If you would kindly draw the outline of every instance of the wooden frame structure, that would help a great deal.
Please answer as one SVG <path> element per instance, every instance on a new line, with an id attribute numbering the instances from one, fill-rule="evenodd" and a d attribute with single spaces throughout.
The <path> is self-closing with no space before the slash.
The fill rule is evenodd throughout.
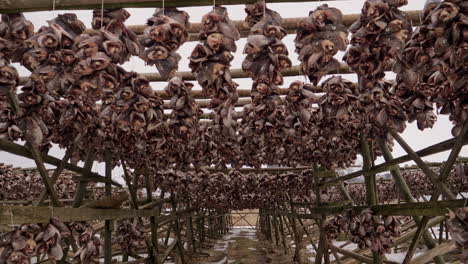
<path id="1" fill-rule="evenodd" d="M 316 249 L 315 263 L 333 263 L 329 255 L 333 255 L 335 263 L 395 263 L 369 254 L 371 250 L 360 250 L 350 251 L 334 245 L 324 235 L 323 224 L 328 216 L 341 212 L 345 209 L 361 210 L 370 207 L 376 214 L 409 216 L 413 219 L 408 222 L 406 231 L 394 243 L 395 247 L 407 241 L 412 241 L 405 259 L 406 263 L 427 263 L 433 259 L 438 264 L 445 263 L 443 255 L 456 249 L 454 243 L 446 241 L 435 241 L 428 230 L 434 226 L 443 223 L 448 209 L 464 207 L 467 201 L 457 198 L 447 186 L 445 182 L 463 146 L 468 145 L 468 123 L 464 125 L 461 136 L 434 145 L 418 151 L 413 150 L 394 130 L 391 135 L 408 154 L 395 159 L 382 139 L 379 140 L 379 147 L 387 161 L 376 166 L 372 162 L 368 146 L 365 141 L 361 142 L 362 155 L 364 159 L 364 166 L 361 170 L 339 177 L 332 171 L 316 171 L 317 195 L 320 199 L 321 188 L 362 176 L 366 179 L 369 202 L 367 206 L 355 206 L 351 205 L 331 206 L 322 205 L 319 198 L 317 204 L 297 203 L 291 202 L 273 210 L 260 210 L 259 230 L 270 240 L 283 250 L 285 254 L 293 254 L 296 263 L 305 263 L 299 253 L 299 247 L 295 246 L 295 253 L 291 252 L 291 243 L 298 245 L 303 238 L 298 235 L 302 229 L 312 246 Z M 41 153 L 28 145 L 24 146 L 0 138 L 0 150 L 35 160 L 37 166 L 48 190 L 32 206 L 0 205 L 0 227 L 25 223 L 47 223 L 52 216 L 56 216 L 66 222 L 79 221 L 94 221 L 96 229 L 103 230 L 105 252 L 103 257 L 106 263 L 110 263 L 112 257 L 122 253 L 115 250 L 111 241 L 112 221 L 131 218 L 143 223 L 147 232 L 151 234 L 147 242 L 147 249 L 141 249 L 141 253 L 148 253 L 148 259 L 153 263 L 162 263 L 169 258 L 180 263 L 187 263 L 187 257 L 202 254 L 202 249 L 209 247 L 213 239 L 221 238 L 233 225 L 231 217 L 227 213 L 208 210 L 194 210 L 186 203 L 179 201 L 171 194 L 169 198 L 164 198 L 164 191 L 160 197 L 154 197 L 150 190 L 151 183 L 148 173 L 142 172 L 141 176 L 145 178 L 147 194 L 144 202 L 137 200 L 135 183 L 130 182 L 128 175 L 124 177 L 130 193 L 129 206 L 124 209 L 104 209 L 80 208 L 85 202 L 86 182 L 105 182 L 106 195 L 111 195 L 111 187 L 122 188 L 120 184 L 112 180 L 109 158 L 106 163 L 106 172 L 104 176 L 90 171 L 94 161 L 91 154 L 83 167 L 70 164 L 71 148 L 61 159 Z M 0 13 L 25 12 L 52 10 L 53 3 L 55 10 L 84 9 L 101 8 L 102 0 L 27 0 L 25 1 L 8 1 L 0 6 Z M 409 189 L 407 184 L 401 176 L 399 164 L 412 160 L 431 180 L 437 188 L 429 202 L 416 202 Z M 380 205 L 376 199 L 376 190 L 372 188 L 376 173 L 389 171 L 402 192 L 406 203 Z M 58 199 L 53 187 L 55 181 L 65 169 L 80 174 L 78 191 L 71 208 L 62 206 L 64 201 Z M 106 8 L 125 7 L 162 7 L 162 1 L 146 0 L 131 1 L 126 0 L 105 0 Z M 450 150 L 450 155 L 437 176 L 422 157 Z M 166 0 L 164 4 L 168 7 L 178 7 L 212 5 L 212 0 Z M 429 250 L 421 256 L 413 258 L 414 250 L 422 238 Z M 256 2 L 253 0 L 217 0 L 216 3 L 222 5 L 232 5 Z M 200 107 L 207 107 L 206 97 L 200 91 L 192 91 Z M 259 170 L 271 172 L 299 171 L 315 167 L 304 168 L 270 168 Z M 136 260 L 128 261 L 129 256 L 123 254 L 123 263 L 145 263 L 147 259 L 137 255 L 130 256 Z M 301 18 L 285 20 L 285 27 L 288 33 L 293 32 L 297 23 Z M 165 80 L 157 73 L 142 74 L 152 82 L 160 82 Z M 299 66 L 294 66 L 290 69 L 283 72 L 284 76 L 300 76 Z M 421 11 L 410 11 L 409 14 L 415 25 L 419 25 Z M 345 63 L 338 70 L 329 74 L 344 74 L 353 73 Z M 240 69 L 236 69 L 232 71 L 232 78 L 244 78 L 248 76 Z M 196 80 L 191 72 L 180 72 L 177 74 L 187 80 Z M 350 25 L 360 15 L 347 15 L 344 19 L 346 25 Z M 282 2 L 316 2 L 309 0 L 268 0 L 269 3 Z M 50 164 L 56 166 L 51 178 L 43 164 Z M 250 90 L 240 90 L 239 97 L 250 97 Z M 130 26 L 137 33 L 141 33 L 144 26 Z M 244 38 L 246 34 L 241 22 L 236 22 Z M 52 206 L 41 206 L 49 195 Z M 249 99 L 240 99 L 238 106 L 249 104 Z M 194 24 L 191 33 L 197 32 L 201 24 Z M 257 172 L 257 169 L 243 169 L 244 172 Z M 60 263 L 68 263 L 68 254 Z M 164 92 L 158 92 L 164 99 L 168 99 Z M 220 170 L 208 167 L 209 172 L 215 172 Z M 448 200 L 438 201 L 441 194 Z M 20 83 L 25 84 L 26 78 L 22 77 Z M 317 86 L 316 93 L 322 92 L 321 88 Z M 198 40 L 193 33 L 191 40 Z M 286 88 L 280 91 L 285 94 Z M 111 157 L 109 151 L 106 156 Z"/>

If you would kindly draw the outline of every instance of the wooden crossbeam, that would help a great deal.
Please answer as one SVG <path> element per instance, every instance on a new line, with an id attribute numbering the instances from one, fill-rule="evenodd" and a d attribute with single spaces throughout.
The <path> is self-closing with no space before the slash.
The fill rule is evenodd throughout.
<path id="1" fill-rule="evenodd" d="M 284 18 L 281 26 L 285 29 L 288 34 L 295 34 L 296 28 L 297 30 L 298 23 L 306 19 L 308 17 L 297 17 L 295 18 Z M 202 30 L 203 26 L 201 23 L 192 23 L 191 27 L 188 31 L 191 33 L 189 41 L 199 41 L 198 33 Z M 416 10 L 411 11 L 405 11 L 413 24 L 413 26 L 420 26 L 420 15 L 422 15 L 422 11 Z M 241 34 L 241 37 L 247 37 L 249 33 L 250 29 L 245 24 L 244 20 L 238 20 L 233 22 Z M 347 14 L 343 16 L 343 24 L 347 27 L 351 26 L 355 22 L 359 19 L 360 14 Z M 143 34 L 146 25 L 132 25 L 127 27 L 137 34 Z M 92 33 L 92 31 L 90 30 L 87 32 Z M 267 0 L 268 3 L 272 2 Z"/>
<path id="2" fill-rule="evenodd" d="M 0 224 L 10 224 L 39 223 L 48 223 L 51 217 L 57 217 L 64 222 L 87 221 L 117 220 L 122 219 L 126 219 L 140 217 L 156 217 L 157 211 L 155 210 L 144 210 L 122 209 L 102 209 L 80 208 L 50 207 L 38 206 L 39 207 L 23 206 L 18 206 L 0 205 Z M 157 221 L 164 221 L 173 220 L 180 216 L 179 214 L 170 214 L 172 215 L 159 216 Z"/>
<path id="3" fill-rule="evenodd" d="M 411 260 L 411 264 L 423 264 L 431 262 L 435 257 L 446 254 L 458 248 L 455 241 L 451 241 L 449 242 L 443 243 L 430 250 L 415 258 Z"/>
<path id="4" fill-rule="evenodd" d="M 300 172 L 305 170 L 312 169 L 312 167 L 304 167 L 300 166 L 302 167 L 280 167 L 258 168 L 241 168 L 238 170 L 242 173 L 275 173 L 296 172 Z M 314 173 L 319 177 L 323 177 L 323 178 L 336 176 L 336 172 L 334 171 L 326 170 L 328 171 L 319 171 Z M 233 169 L 220 169 L 211 167 L 207 167 L 203 168 L 212 173 L 219 172 L 229 173 L 228 172 Z M 195 170 L 195 168 L 191 168 L 190 170 Z"/>
<path id="5" fill-rule="evenodd" d="M 24 0 L 20 1 L 2 1 L 2 5 L 0 9 L 0 13 L 30 12 L 39 11 L 66 10 L 81 10 L 101 8 L 103 0 L 58 0 L 54 1 L 48 0 Z M 164 1 L 165 7 L 179 7 L 202 6 L 213 6 L 213 0 L 104 0 L 104 8 L 151 8 L 162 7 Z M 217 0 L 215 4 L 222 5 L 238 5 L 257 2 L 257 0 Z M 319 2 L 322 0 L 267 0 L 268 3 L 295 2 Z M 336 0 L 326 0 L 328 1 L 334 1 Z"/>
<path id="6" fill-rule="evenodd" d="M 151 82 L 165 82 L 168 81 L 158 73 L 141 73 L 141 75 Z M 281 71 L 282 75 L 286 77 L 291 76 L 301 76 L 302 74 L 300 70 L 300 66 L 296 65 L 288 69 Z M 331 71 L 327 74 L 346 74 L 355 73 L 349 67 L 346 63 L 341 63 L 340 68 L 334 71 Z M 182 72 L 178 72 L 174 75 L 181 77 L 186 81 L 196 81 L 195 75 L 189 71 Z M 233 79 L 242 78 L 251 78 L 241 69 L 231 69 L 231 75 Z M 29 77 L 22 76 L 24 77 L 20 77 L 20 85 L 24 85 L 28 81 Z M 389 67 L 384 70 L 390 71 L 392 67 Z"/>
<path id="7" fill-rule="evenodd" d="M 380 215 L 411 216 L 439 216 L 448 213 L 448 209 L 453 209 L 465 207 L 466 199 L 459 199 L 457 200 L 434 201 L 413 203 L 392 204 L 357 206 L 341 206 L 317 207 L 309 208 L 310 212 L 309 214 L 298 214 L 295 216 L 305 219 L 315 219 L 323 215 L 332 215 L 341 213 L 346 210 L 352 209 L 358 213 L 363 210 L 369 208 L 376 214 Z M 294 215 L 292 213 L 285 211 L 278 210 L 278 213 L 288 216 Z M 310 205 L 315 205 L 311 203 Z"/>
<path id="8" fill-rule="evenodd" d="M 329 247 L 334 251 L 348 257 L 350 257 L 359 261 L 359 262 L 372 264 L 374 263 L 373 259 L 367 256 L 363 255 L 350 251 L 344 249 L 336 246 L 331 243 L 330 243 Z M 398 264 L 398 262 L 389 261 L 387 260 L 383 260 L 383 263 Z"/>

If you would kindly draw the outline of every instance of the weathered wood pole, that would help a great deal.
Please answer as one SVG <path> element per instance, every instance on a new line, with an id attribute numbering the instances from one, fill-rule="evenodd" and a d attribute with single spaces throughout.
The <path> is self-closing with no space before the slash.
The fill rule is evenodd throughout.
<path id="1" fill-rule="evenodd" d="M 112 228 L 111 230 L 112 221 L 110 220 L 105 220 L 104 243 L 104 263 L 107 264 L 111 264 L 112 262 Z M 105 177 L 110 180 L 112 180 L 112 154 L 110 150 L 106 149 L 105 152 Z M 112 195 L 111 184 L 106 182 L 105 186 L 105 190 L 106 196 L 110 196 Z"/>
<path id="2" fill-rule="evenodd" d="M 370 147 L 367 139 L 365 134 L 362 134 L 360 138 L 361 156 L 362 154 L 363 162 L 364 177 L 365 181 L 366 189 L 367 205 L 377 205 L 378 203 L 376 185 L 376 175 L 372 173 L 367 173 L 372 167 L 373 160 Z M 373 258 L 374 263 L 377 264 L 382 263 L 382 258 L 378 252 L 372 252 Z"/>

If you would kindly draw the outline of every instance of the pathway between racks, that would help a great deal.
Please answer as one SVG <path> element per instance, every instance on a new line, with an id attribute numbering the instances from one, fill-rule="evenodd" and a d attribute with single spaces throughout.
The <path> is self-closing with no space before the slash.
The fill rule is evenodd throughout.
<path id="1" fill-rule="evenodd" d="M 208 253 L 211 255 L 200 263 L 213 264 L 261 264 L 265 263 L 280 264 L 288 264 L 292 263 L 291 256 L 284 256 L 267 241 L 258 236 L 257 235 L 257 230 L 253 229 L 236 229 L 230 230 L 230 234 L 226 235 L 222 240 L 218 240 L 213 249 Z"/>

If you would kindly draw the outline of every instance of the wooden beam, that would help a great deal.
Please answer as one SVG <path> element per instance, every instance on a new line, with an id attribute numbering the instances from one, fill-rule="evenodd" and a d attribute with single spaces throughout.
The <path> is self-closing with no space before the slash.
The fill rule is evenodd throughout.
<path id="1" fill-rule="evenodd" d="M 305 167 L 300 166 L 302 167 L 281 167 L 259 168 L 241 168 L 238 170 L 242 173 L 254 173 L 258 172 L 267 173 L 277 173 L 294 172 L 298 172 L 306 170 L 312 169 L 312 167 L 303 166 Z M 337 175 L 335 171 L 326 170 L 328 171 L 321 171 L 315 172 L 317 176 L 321 178 L 326 177 L 334 177 Z M 228 172 L 233 169 L 219 169 L 211 167 L 205 167 L 206 170 L 211 173 L 220 172 L 228 173 Z M 197 170 L 194 168 L 192 168 L 188 170 Z"/>
<path id="2" fill-rule="evenodd" d="M 2 1 L 2 6 L 0 9 L 0 13 L 30 12 L 39 11 L 52 11 L 54 8 L 54 1 L 48 0 L 23 0 L 21 1 Z M 104 8 L 151 8 L 162 7 L 163 3 L 163 0 L 104 0 Z M 82 10 L 100 8 L 103 2 L 102 0 L 55 0 L 55 10 Z M 164 0 L 165 7 L 180 7 L 203 6 L 213 6 L 213 0 Z M 255 3 L 257 0 L 217 0 L 215 4 L 222 5 L 237 5 L 251 3 Z M 318 2 L 321 0 L 268 0 L 268 3 L 295 2 Z M 330 2 L 335 0 L 326 0 Z"/>
<path id="3" fill-rule="evenodd" d="M 141 77 L 142 76 L 151 82 L 167 82 L 167 79 L 163 78 L 160 74 L 155 72 L 156 73 L 140 73 Z M 286 77 L 289 76 L 301 76 L 303 75 L 300 70 L 300 66 L 297 65 L 290 68 L 281 71 L 282 75 Z M 346 63 L 341 63 L 339 70 L 330 71 L 328 74 L 346 74 L 355 73 L 349 67 Z M 179 72 L 175 73 L 175 76 L 178 76 L 182 78 L 186 81 L 196 81 L 195 75 L 190 71 Z M 251 78 L 241 69 L 231 69 L 231 75 L 233 79 L 240 78 Z M 20 85 L 24 85 L 28 81 L 29 77 L 23 76 L 20 79 Z M 386 71 L 391 71 L 391 67 L 387 67 Z"/>
<path id="4" fill-rule="evenodd" d="M 0 205 L 0 224 L 14 224 L 37 223 L 48 223 L 51 217 L 57 217 L 64 222 L 89 221 L 115 220 L 142 217 L 151 217 L 157 214 L 156 210 L 144 210 L 122 209 L 103 209 L 81 208 L 49 207 L 37 206 L 39 207 L 23 206 L 18 206 Z M 172 220 L 184 213 L 177 213 L 158 217 L 158 221 L 165 221 Z"/>
<path id="5" fill-rule="evenodd" d="M 81 206 L 83 202 L 87 187 L 88 182 L 86 181 L 79 181 L 74 195 L 74 199 L 72 205 L 72 207 L 77 208 Z M 88 151 L 86 158 L 84 162 L 84 172 L 82 173 L 83 177 L 88 177 L 90 176 L 90 172 L 92 168 L 95 159 L 94 152 L 90 151 Z"/>
<path id="6" fill-rule="evenodd" d="M 434 248 L 415 258 L 411 260 L 411 264 L 423 264 L 431 262 L 435 257 L 446 254 L 458 248 L 455 241 L 451 241 L 439 245 Z"/>
<path id="7" fill-rule="evenodd" d="M 331 243 L 329 245 L 330 249 L 339 253 L 345 256 L 353 258 L 359 261 L 359 262 L 372 264 L 374 263 L 373 259 L 367 256 L 363 255 L 350 251 L 348 251 L 342 248 L 336 246 Z M 387 260 L 383 260 L 383 263 L 398 264 L 398 262 L 389 261 Z"/>
<path id="8" fill-rule="evenodd" d="M 321 214 L 330 215 L 338 214 L 348 209 L 353 209 L 358 213 L 363 210 L 369 208 L 374 212 L 379 215 L 412 216 L 439 216 L 448 213 L 448 209 L 452 209 L 461 208 L 465 206 L 466 199 L 459 199 L 457 200 L 431 201 L 427 202 L 411 203 L 394 204 L 355 206 L 339 206 L 317 207 L 308 208 L 311 213 L 307 214 L 297 214 L 297 217 L 304 219 L 317 219 Z M 288 212 L 278 210 L 278 212 L 284 215 L 292 215 Z M 312 202 L 309 206 L 315 206 Z"/>
<path id="9" fill-rule="evenodd" d="M 114 181 L 114 180 L 103 177 L 92 176 L 88 177 L 78 176 L 73 176 L 72 179 L 76 181 L 91 182 L 100 182 L 113 185 L 120 188 L 123 186 L 121 184 Z"/>
<path id="10" fill-rule="evenodd" d="M 285 29 L 288 34 L 296 34 L 296 31 L 298 23 L 306 19 L 308 17 L 298 17 L 294 18 L 284 18 L 281 26 Z M 198 41 L 199 39 L 198 34 L 204 26 L 200 23 L 192 23 L 190 29 L 188 30 L 191 35 L 188 41 Z M 414 26 L 420 26 L 420 15 L 422 15 L 422 11 L 416 10 L 411 11 L 405 11 L 408 15 Z M 244 20 L 233 21 L 236 27 L 240 32 L 242 37 L 247 37 L 251 28 L 246 27 Z M 360 14 L 344 14 L 343 17 L 343 25 L 349 27 L 355 22 L 359 19 Z M 137 34 L 143 34 L 146 25 L 132 25 L 127 27 Z M 270 3 L 274 1 L 267 0 L 267 3 Z M 86 33 L 92 33 L 91 31 Z"/>
<path id="11" fill-rule="evenodd" d="M 112 262 L 112 222 L 109 220 L 105 220 L 104 235 L 104 264 L 111 264 Z M 113 170 L 112 161 L 112 154 L 110 150 L 106 149 L 104 154 L 105 164 L 105 179 L 111 182 L 112 180 L 112 168 Z M 112 194 L 112 187 L 110 183 L 106 181 L 105 188 L 106 197 L 110 197 Z"/>

